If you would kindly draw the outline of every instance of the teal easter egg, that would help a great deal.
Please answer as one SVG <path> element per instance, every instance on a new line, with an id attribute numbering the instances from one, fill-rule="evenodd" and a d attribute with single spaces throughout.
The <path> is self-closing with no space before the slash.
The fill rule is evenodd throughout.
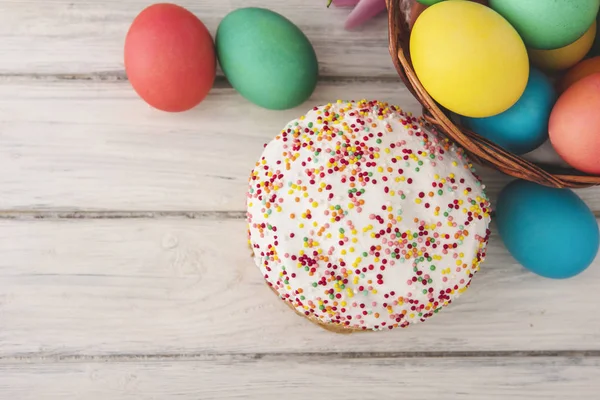
<path id="1" fill-rule="evenodd" d="M 221 22 L 218 28 L 215 41 L 219 63 L 226 77 L 234 89 L 249 101 L 268 109 L 280 110 L 294 107 L 302 103 L 310 97 L 316 87 L 318 75 L 318 61 L 312 45 L 302 31 L 290 21 L 281 15 L 266 9 L 258 8 L 241 8 L 230 13 Z"/>
<path id="2" fill-rule="evenodd" d="M 582 272 L 593 262 L 598 251 L 600 240 L 598 225 L 592 212 L 587 206 L 575 193 L 568 189 L 556 189 L 521 180 L 517 180 L 512 182 L 501 191 L 497 203 L 495 220 L 501 239 L 514 258 L 526 268 L 535 273 L 544 277 L 559 279 L 569 278 Z"/>
<path id="3" fill-rule="evenodd" d="M 527 46 L 536 49 L 554 49 L 566 46 L 581 37 L 589 28 L 597 16 L 600 5 L 600 0 L 489 0 L 490 7 L 507 19 L 519 33 Z"/>
<path id="4" fill-rule="evenodd" d="M 461 117 L 466 126 L 475 132 L 499 145 L 508 151 L 517 154 L 525 154 L 535 149 L 544 143 L 548 138 L 548 120 L 557 96 L 552 82 L 542 73 L 535 69 L 531 69 L 525 91 L 518 101 L 506 111 L 495 116 L 483 118 L 477 118 Z"/>

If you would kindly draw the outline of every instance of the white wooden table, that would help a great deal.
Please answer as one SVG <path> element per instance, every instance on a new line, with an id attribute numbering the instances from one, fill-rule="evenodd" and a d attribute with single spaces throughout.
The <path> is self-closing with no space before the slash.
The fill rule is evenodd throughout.
<path id="1" fill-rule="evenodd" d="M 214 31 L 221 17 L 235 8 L 252 5 L 272 8 L 296 22 L 314 43 L 321 63 L 322 81 L 311 100 L 297 109 L 279 112 L 263 110 L 246 102 L 220 79 L 208 99 L 197 109 L 180 115 L 153 111 L 135 96 L 123 73 L 122 48 L 127 27 L 148 0 L 1 0 L 0 5 L 0 398 L 9 400 L 72 399 L 172 399 L 245 398 L 270 399 L 352 398 L 453 399 L 600 399 L 600 260 L 579 277 L 564 281 L 545 280 L 525 271 L 504 250 L 497 235 L 492 238 L 487 261 L 468 292 L 447 310 L 423 325 L 377 334 L 336 335 L 323 330 L 295 315 L 266 288 L 245 247 L 244 198 L 247 177 L 264 144 L 288 121 L 314 105 L 339 99 L 377 98 L 417 112 L 419 107 L 399 82 L 387 51 L 385 18 L 378 18 L 354 33 L 341 29 L 347 10 L 324 9 L 325 0 L 180 0 Z M 492 198 L 509 178 L 480 169 Z M 596 212 L 600 212 L 600 188 L 577 191 Z"/>

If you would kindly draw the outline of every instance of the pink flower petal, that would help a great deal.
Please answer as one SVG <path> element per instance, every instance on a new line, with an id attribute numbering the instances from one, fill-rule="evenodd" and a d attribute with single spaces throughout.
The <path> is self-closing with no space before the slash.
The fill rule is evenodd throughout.
<path id="1" fill-rule="evenodd" d="M 348 17 L 345 23 L 345 29 L 350 30 L 355 28 L 384 11 L 386 8 L 386 4 L 385 0 L 360 0 Z"/>

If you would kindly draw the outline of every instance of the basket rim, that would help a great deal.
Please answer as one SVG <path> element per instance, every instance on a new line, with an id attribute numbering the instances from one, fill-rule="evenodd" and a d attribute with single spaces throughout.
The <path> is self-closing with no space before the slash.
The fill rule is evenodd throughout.
<path id="1" fill-rule="evenodd" d="M 401 0 L 386 0 L 388 11 L 388 31 L 389 51 L 396 70 L 406 87 L 423 107 L 423 115 L 428 122 L 437 127 L 439 131 L 464 149 L 469 156 L 474 162 L 488 166 L 513 177 L 538 183 L 547 186 L 559 188 L 581 188 L 600 185 L 600 176 L 590 175 L 574 169 L 566 169 L 555 166 L 529 161 L 522 157 L 509 152 L 489 140 L 462 126 L 457 126 L 426 91 L 418 79 L 411 63 L 408 44 L 410 33 L 404 12 L 400 6 Z"/>

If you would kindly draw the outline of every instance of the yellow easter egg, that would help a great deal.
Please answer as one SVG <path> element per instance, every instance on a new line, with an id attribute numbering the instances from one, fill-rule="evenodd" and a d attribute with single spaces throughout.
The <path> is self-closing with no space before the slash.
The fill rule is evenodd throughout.
<path id="1" fill-rule="evenodd" d="M 529 49 L 531 63 L 547 71 L 558 71 L 570 68 L 575 65 L 584 58 L 591 48 L 595 39 L 597 27 L 595 20 L 594 22 L 582 37 L 567 46 L 556 49 L 548 50 Z"/>
<path id="2" fill-rule="evenodd" d="M 433 99 L 449 110 L 461 115 L 478 118 L 493 116 L 505 111 L 517 102 L 524 91 L 528 80 L 529 70 L 529 62 L 525 45 L 515 29 L 499 14 L 493 10 L 475 2 L 449 0 L 434 5 L 426 9 L 417 20 L 411 33 L 410 42 L 410 53 L 414 69 L 418 79 Z"/>

